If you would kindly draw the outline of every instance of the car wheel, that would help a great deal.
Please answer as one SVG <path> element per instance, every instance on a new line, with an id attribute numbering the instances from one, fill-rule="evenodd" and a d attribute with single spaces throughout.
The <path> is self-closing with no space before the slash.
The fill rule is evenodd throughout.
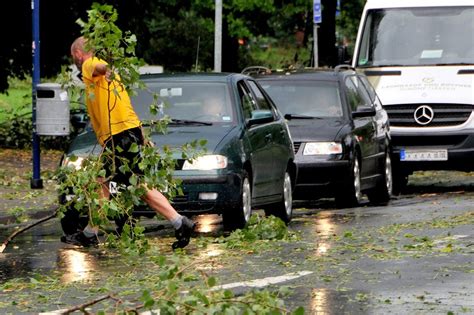
<path id="1" fill-rule="evenodd" d="M 346 207 L 354 207 L 359 205 L 362 198 L 361 186 L 360 175 L 360 166 L 359 159 L 357 154 L 355 154 L 354 159 L 351 166 L 351 172 L 348 181 L 341 188 L 341 190 L 336 192 L 336 199 L 335 197 L 337 207 L 343 208 Z"/>
<path id="2" fill-rule="evenodd" d="M 70 235 L 82 230 L 87 226 L 88 222 L 88 217 L 80 214 L 77 210 L 72 207 L 69 207 L 60 221 L 63 232 L 67 235 Z"/>
<path id="3" fill-rule="evenodd" d="M 232 230 L 245 227 L 249 220 L 252 213 L 252 203 L 251 184 L 248 173 L 244 172 L 241 185 L 240 196 L 238 204 L 234 207 L 225 210 L 223 214 L 223 220 L 224 228 L 228 230 Z"/>
<path id="4" fill-rule="evenodd" d="M 382 180 L 378 182 L 377 186 L 372 190 L 368 192 L 368 197 L 371 203 L 378 204 L 387 204 L 391 198 L 393 186 L 392 166 L 390 154 L 388 151 L 385 155 L 385 160 L 383 165 Z"/>
<path id="5" fill-rule="evenodd" d="M 289 223 L 291 221 L 293 208 L 292 207 L 292 186 L 291 177 L 287 170 L 284 176 L 282 191 L 282 200 L 275 204 L 265 207 L 265 213 L 267 216 L 272 215 L 279 218 L 285 222 L 285 223 Z"/>
<path id="6" fill-rule="evenodd" d="M 398 195 L 404 192 L 406 189 L 408 182 L 408 177 L 409 175 L 404 172 L 398 171 L 396 167 L 393 173 L 393 189 L 392 194 L 394 195 Z"/>
<path id="7" fill-rule="evenodd" d="M 132 217 L 123 216 L 121 216 L 114 219 L 116 226 L 116 231 L 117 235 L 121 235 L 123 231 L 125 224 L 129 224 L 133 229 L 134 225 L 135 227 L 136 219 Z"/>

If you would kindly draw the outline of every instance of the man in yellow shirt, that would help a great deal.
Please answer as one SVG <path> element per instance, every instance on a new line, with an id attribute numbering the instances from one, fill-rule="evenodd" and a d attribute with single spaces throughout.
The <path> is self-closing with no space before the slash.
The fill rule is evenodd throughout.
<path id="1" fill-rule="evenodd" d="M 123 85 L 119 82 L 120 78 L 116 74 L 111 80 L 111 74 L 106 62 L 95 57 L 93 51 L 86 50 L 86 40 L 82 37 L 78 37 L 71 46 L 71 54 L 76 65 L 82 73 L 82 79 L 85 84 L 85 91 L 87 107 L 92 126 L 99 142 L 103 147 L 111 149 L 115 155 L 115 170 L 120 169 L 121 159 L 125 158 L 130 163 L 140 157 L 140 153 L 127 152 L 134 142 L 140 146 L 144 144 L 144 140 L 140 121 L 133 108 L 128 94 Z M 176 242 L 172 245 L 173 249 L 187 246 L 192 232 L 195 227 L 195 223 L 187 218 L 178 214 L 163 194 L 155 189 L 150 189 L 141 197 L 151 208 L 169 220 L 175 229 Z M 89 225 L 83 231 L 75 234 L 63 236 L 60 240 L 70 244 L 88 246 L 98 244 L 97 233 L 99 228 Z M 138 162 L 131 166 L 131 172 L 124 174 L 118 171 L 112 174 L 111 165 L 106 165 L 107 178 L 111 174 L 115 182 L 129 185 L 129 179 L 132 173 L 144 174 L 138 167 Z M 110 193 L 104 179 L 98 179 L 103 183 L 102 195 L 109 199 Z M 122 150 L 114 150 L 119 146 Z"/>

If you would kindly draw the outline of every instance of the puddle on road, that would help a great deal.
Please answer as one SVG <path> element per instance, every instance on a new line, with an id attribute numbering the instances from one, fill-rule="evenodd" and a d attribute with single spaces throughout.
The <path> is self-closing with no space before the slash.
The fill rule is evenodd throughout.
<path id="1" fill-rule="evenodd" d="M 29 277 L 40 274 L 58 273 L 62 283 L 93 280 L 99 273 L 115 271 L 123 267 L 118 260 L 99 247 L 98 249 L 92 248 L 84 249 L 61 243 L 59 238 L 62 233 L 58 222 L 50 222 L 32 229 L 16 237 L 8 246 L 5 252 L 0 254 L 0 284 L 11 279 Z M 151 246 L 155 246 L 158 251 L 165 255 L 171 254 L 171 244 L 174 240 L 173 233 L 170 227 L 166 228 L 156 221 L 146 221 L 149 241 Z M 200 215 L 193 218 L 197 223 L 197 237 L 217 237 L 223 235 L 221 217 L 216 215 Z M 224 253 L 218 244 L 210 244 L 204 249 L 190 246 L 189 253 L 198 259 L 209 262 L 201 267 L 205 269 L 213 269 L 220 268 L 218 257 Z M 0 239 L 5 239 L 12 232 L 10 229 L 0 230 Z"/>
<path id="2" fill-rule="evenodd" d="M 314 314 L 334 315 L 339 314 L 362 314 L 367 313 L 364 301 L 360 301 L 366 297 L 366 293 L 351 291 L 341 292 L 325 288 L 315 288 L 311 290 L 310 304 L 307 314 Z"/>
<path id="3" fill-rule="evenodd" d="M 333 236 L 340 235 L 342 230 L 347 229 L 346 225 L 360 223 L 364 220 L 378 215 L 375 213 L 364 212 L 364 208 L 351 210 L 350 212 L 345 212 L 348 210 L 341 210 L 321 211 L 311 210 L 305 211 L 303 215 L 294 219 L 293 227 L 296 227 L 300 224 L 306 222 L 311 222 L 312 229 L 311 232 L 314 236 L 315 244 L 315 256 L 325 256 L 331 247 L 331 239 Z"/>
<path id="4" fill-rule="evenodd" d="M 97 258 L 90 253 L 86 251 L 82 251 L 75 249 L 62 248 L 58 252 L 58 260 L 57 265 L 59 269 L 63 271 L 61 278 L 61 283 L 69 283 L 77 281 L 85 281 L 92 280 L 94 273 L 98 268 Z"/>

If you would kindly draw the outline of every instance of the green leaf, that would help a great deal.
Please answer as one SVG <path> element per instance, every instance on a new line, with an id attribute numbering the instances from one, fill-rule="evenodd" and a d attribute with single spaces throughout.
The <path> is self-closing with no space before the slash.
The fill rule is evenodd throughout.
<path id="1" fill-rule="evenodd" d="M 213 287 L 215 286 L 217 282 L 215 277 L 210 277 L 207 279 L 207 283 L 209 287 Z"/>
<path id="2" fill-rule="evenodd" d="M 305 311 L 303 307 L 299 307 L 291 314 L 296 315 L 304 315 L 305 313 Z"/>
<path id="3" fill-rule="evenodd" d="M 139 151 L 139 147 L 137 143 L 133 143 L 130 147 L 128 151 L 128 152 L 133 153 L 138 153 Z"/>

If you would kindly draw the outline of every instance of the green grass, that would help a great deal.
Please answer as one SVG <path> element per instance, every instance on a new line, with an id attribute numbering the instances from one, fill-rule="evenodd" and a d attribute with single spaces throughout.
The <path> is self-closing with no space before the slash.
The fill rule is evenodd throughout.
<path id="1" fill-rule="evenodd" d="M 3 94 L 0 94 L 0 123 L 4 121 L 8 117 L 7 112 L 13 110 L 17 110 L 25 107 L 29 104 L 31 104 L 31 79 L 24 80 L 14 79 L 10 79 L 9 82 L 10 86 L 7 93 Z"/>

